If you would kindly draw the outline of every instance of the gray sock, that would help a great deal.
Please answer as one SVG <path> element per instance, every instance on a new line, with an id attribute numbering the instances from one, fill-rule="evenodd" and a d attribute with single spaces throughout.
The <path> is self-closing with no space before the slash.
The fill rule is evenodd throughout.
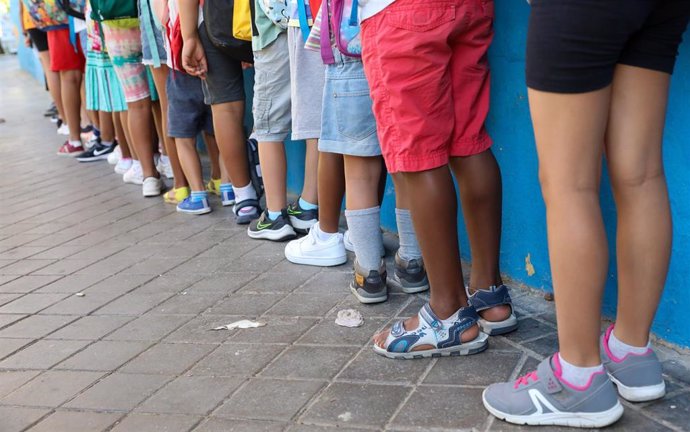
<path id="1" fill-rule="evenodd" d="M 396 208 L 395 210 L 397 227 L 399 238 L 399 246 L 398 253 L 402 259 L 408 261 L 413 259 L 417 259 L 422 257 L 421 251 L 418 243 L 417 238 L 412 221 L 411 215 L 409 209 L 400 209 Z"/>
<path id="2" fill-rule="evenodd" d="M 347 221 L 350 238 L 353 244 L 357 261 L 361 267 L 367 270 L 378 270 L 381 261 L 382 237 L 380 229 L 380 206 L 359 210 L 346 210 L 345 214 Z"/>

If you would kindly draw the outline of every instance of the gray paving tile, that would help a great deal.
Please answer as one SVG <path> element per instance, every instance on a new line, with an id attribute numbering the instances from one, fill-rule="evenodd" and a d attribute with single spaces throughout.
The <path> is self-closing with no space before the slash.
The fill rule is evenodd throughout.
<path id="1" fill-rule="evenodd" d="M 40 338 L 64 326 L 77 319 L 79 316 L 69 315 L 34 315 L 20 321 L 10 326 L 0 330 L 0 338 Z"/>
<path id="2" fill-rule="evenodd" d="M 0 314 L 14 314 L 16 313 L 33 314 L 41 310 L 45 309 L 66 297 L 66 294 L 56 294 L 27 294 L 10 303 L 0 307 Z"/>
<path id="3" fill-rule="evenodd" d="M 201 417 L 193 416 L 184 416 L 178 415 L 172 416 L 168 415 L 164 416 L 160 415 L 142 414 L 133 413 L 129 415 L 116 425 L 110 432 L 175 432 L 187 432 L 196 424 L 201 420 Z"/>
<path id="4" fill-rule="evenodd" d="M 17 389 L 40 373 L 37 371 L 0 371 L 0 398 L 1 398 Z"/>
<path id="5" fill-rule="evenodd" d="M 383 327 L 387 320 L 374 318 L 366 320 L 363 326 L 356 328 L 348 328 L 339 326 L 331 319 L 326 319 L 321 322 L 308 331 L 297 343 L 302 344 L 350 345 L 361 346 L 369 342 L 375 333 Z"/>
<path id="6" fill-rule="evenodd" d="M 214 412 L 214 416 L 251 419 L 258 419 L 290 421 L 325 385 L 325 381 L 308 381 L 261 379 L 251 379 L 241 390 L 237 392 L 218 409 Z"/>
<path id="7" fill-rule="evenodd" d="M 193 375 L 208 376 L 252 376 L 261 370 L 285 348 L 284 346 L 267 344 L 251 344 L 227 343 L 219 347 L 193 367 L 189 373 Z"/>
<path id="8" fill-rule="evenodd" d="M 353 295 L 348 293 L 348 294 L 344 296 L 344 300 L 337 305 L 337 310 L 346 309 L 356 309 L 361 310 L 365 318 L 379 318 L 390 319 L 391 316 L 395 316 L 398 312 L 404 308 L 408 301 L 413 301 L 418 297 L 405 294 L 389 294 L 387 302 L 376 304 L 363 306 Z M 337 313 L 335 309 L 332 313 L 333 314 Z"/>
<path id="9" fill-rule="evenodd" d="M 118 294 L 124 294 L 152 280 L 152 275 L 131 275 L 123 273 L 112 276 L 108 277 L 101 281 L 93 285 L 85 291 L 88 292 L 103 294 L 107 293 Z"/>
<path id="10" fill-rule="evenodd" d="M 35 271 L 31 274 L 38 275 L 68 275 L 88 266 L 90 262 L 78 259 L 62 259 Z"/>
<path id="11" fill-rule="evenodd" d="M 373 349 L 368 348 L 359 353 L 355 359 L 338 375 L 337 379 L 360 381 L 383 382 L 406 384 L 408 385 L 416 383 L 422 375 L 429 367 L 429 361 L 397 361 L 389 359 L 374 353 Z"/>
<path id="12" fill-rule="evenodd" d="M 199 376 L 182 376 L 171 382 L 137 408 L 137 412 L 179 414 L 188 414 L 205 415 L 216 407 L 242 383 L 244 379 L 238 378 L 206 377 Z"/>
<path id="13" fill-rule="evenodd" d="M 280 295 L 272 294 L 245 294 L 237 293 L 220 302 L 208 310 L 206 313 L 220 315 L 240 315 L 248 317 L 254 317 L 262 315 L 281 299 Z"/>
<path id="14" fill-rule="evenodd" d="M 1 328 L 5 327 L 22 319 L 23 319 L 29 315 L 23 314 L 6 314 L 4 315 L 0 315 L 0 328 Z"/>
<path id="15" fill-rule="evenodd" d="M 17 293 L 15 294 L 8 294 L 0 293 L 0 305 L 3 305 L 8 303 L 21 296 L 22 294 Z"/>
<path id="16" fill-rule="evenodd" d="M 40 246 L 20 246 L 1 253 L 0 254 L 0 259 L 19 260 L 27 258 L 43 252 L 47 248 Z"/>
<path id="17" fill-rule="evenodd" d="M 70 295 L 63 300 L 41 311 L 41 314 L 58 315 L 87 315 L 102 307 L 104 305 L 110 302 L 119 296 L 119 294 L 113 293 L 101 293 L 85 292 L 83 296 Z"/>
<path id="18" fill-rule="evenodd" d="M 60 276 L 51 276 L 27 275 L 15 279 L 10 282 L 0 286 L 0 292 L 7 293 L 26 293 L 31 292 L 39 288 L 51 283 L 60 278 Z"/>
<path id="19" fill-rule="evenodd" d="M 48 369 L 85 347 L 90 342 L 86 341 L 50 340 L 40 340 L 35 343 L 0 362 L 0 369 Z"/>
<path id="20" fill-rule="evenodd" d="M 237 331 L 229 338 L 233 342 L 247 342 L 249 343 L 259 341 L 263 343 L 270 343 L 291 344 L 300 337 L 317 322 L 317 318 L 284 317 L 279 316 L 268 319 L 266 326 L 245 331 Z"/>
<path id="21" fill-rule="evenodd" d="M 155 307 L 169 298 L 173 294 L 169 293 L 145 293 L 139 294 L 132 292 L 113 301 L 94 312 L 95 315 L 134 315 L 138 316 Z"/>
<path id="22" fill-rule="evenodd" d="M 86 372 L 54 371 L 47 371 L 13 392 L 3 398 L 0 403 L 7 404 L 29 406 L 34 406 L 55 407 L 65 402 L 90 385 L 101 377 L 102 373 Z"/>
<path id="23" fill-rule="evenodd" d="M 295 424 L 290 426 L 289 426 L 286 432 L 361 432 L 362 429 L 347 428 L 339 426 L 321 426 L 301 424 Z"/>
<path id="24" fill-rule="evenodd" d="M 349 285 L 352 281 L 353 275 L 351 271 L 340 272 L 332 271 L 330 272 L 322 272 L 316 275 L 301 286 L 297 287 L 295 292 L 306 293 L 324 293 L 345 294 L 349 292 Z"/>
<path id="25" fill-rule="evenodd" d="M 338 304 L 344 298 L 346 294 L 324 294 L 302 293 L 294 293 L 287 296 L 268 311 L 269 316 L 275 315 L 290 316 L 313 317 L 320 317 L 326 314 Z"/>
<path id="26" fill-rule="evenodd" d="M 2 432 L 18 432 L 22 431 L 45 415 L 50 411 L 46 409 L 30 408 L 4 407 L 0 406 L 0 418 L 2 418 Z"/>
<path id="27" fill-rule="evenodd" d="M 652 403 L 644 408 L 642 411 L 653 416 L 658 419 L 663 420 L 684 430 L 690 426 L 689 418 L 690 420 L 690 392 L 685 392 L 673 397 L 668 397 Z"/>
<path id="28" fill-rule="evenodd" d="M 33 339 L 0 339 L 0 360 L 8 356 L 23 347 L 34 341 Z"/>
<path id="29" fill-rule="evenodd" d="M 229 294 L 239 290 L 243 290 L 245 286 L 256 278 L 257 278 L 257 273 L 251 272 L 243 272 L 226 273 L 217 275 L 207 275 L 202 279 L 187 288 L 187 292 L 190 293 L 196 292 L 198 293 L 217 292 Z"/>
<path id="30" fill-rule="evenodd" d="M 105 276 L 96 274 L 72 274 L 64 277 L 37 290 L 36 292 L 43 293 L 74 293 L 81 292 L 105 278 Z"/>
<path id="31" fill-rule="evenodd" d="M 244 293 L 287 293 L 293 291 L 311 277 L 312 273 L 297 272 L 294 271 L 290 272 L 267 272 L 262 274 L 244 286 L 238 291 Z"/>
<path id="32" fill-rule="evenodd" d="M 199 292 L 189 289 L 174 295 L 166 301 L 158 305 L 152 312 L 159 314 L 192 314 L 196 315 L 205 311 L 209 308 L 223 299 L 227 294 L 223 292 Z"/>
<path id="33" fill-rule="evenodd" d="M 36 249 L 42 249 L 42 251 L 32 256 L 32 258 L 39 259 L 62 259 L 67 258 L 83 250 L 83 247 L 79 246 L 73 246 L 61 245 L 46 250 L 46 247 L 30 247 Z"/>
<path id="34" fill-rule="evenodd" d="M 149 313 L 138 318 L 132 321 L 106 337 L 106 339 L 115 340 L 153 341 L 161 339 L 191 319 L 193 316 L 173 315 L 168 316 L 154 315 Z"/>
<path id="35" fill-rule="evenodd" d="M 393 426 L 414 426 L 424 429 L 438 428 L 463 429 L 480 428 L 487 419 L 488 415 L 481 402 L 481 389 L 434 387 L 423 386 L 418 388 L 396 416 L 392 423 Z"/>
<path id="36" fill-rule="evenodd" d="M 20 260 L 13 263 L 0 268 L 0 274 L 9 275 L 25 275 L 30 273 L 34 271 L 47 266 L 55 262 L 55 260 Z"/>
<path id="37" fill-rule="evenodd" d="M 213 418 L 202 424 L 197 428 L 193 429 L 193 432 L 278 432 L 283 431 L 286 426 L 284 423 L 273 422 L 269 421 L 247 420 L 223 419 Z"/>
<path id="38" fill-rule="evenodd" d="M 225 341 L 238 331 L 237 330 L 229 331 L 225 330 L 217 331 L 211 329 L 242 319 L 242 317 L 233 317 L 213 315 L 202 315 L 196 317 L 173 332 L 164 339 L 165 342 L 207 343 L 219 344 Z M 257 341 L 254 337 L 250 342 Z"/>
<path id="39" fill-rule="evenodd" d="M 138 293 L 151 292 L 157 292 L 155 293 L 166 292 L 177 293 L 189 289 L 194 284 L 200 280 L 204 276 L 196 274 L 189 274 L 185 275 L 176 275 L 172 276 L 166 275 L 159 276 L 142 285 L 137 290 Z"/>
<path id="40" fill-rule="evenodd" d="M 424 380 L 424 384 L 457 385 L 474 385 L 487 386 L 493 383 L 507 381 L 516 367 L 521 357 L 521 353 L 494 352 L 490 350 L 480 355 L 468 356 L 461 359 L 453 358 L 439 358 Z"/>
<path id="41" fill-rule="evenodd" d="M 121 371 L 125 373 L 171 374 L 180 374 L 192 366 L 216 347 L 215 345 L 203 344 L 173 344 L 168 343 L 156 345 L 143 353 L 123 367 Z"/>
<path id="42" fill-rule="evenodd" d="M 169 381 L 173 377 L 162 375 L 143 375 L 115 373 L 108 376 L 65 405 L 68 408 L 74 408 L 116 411 L 130 411 L 140 403 Z"/>
<path id="43" fill-rule="evenodd" d="M 46 337 L 50 339 L 92 340 L 99 339 L 108 334 L 121 327 L 135 318 L 130 316 L 85 316 L 52 334 Z"/>
<path id="44" fill-rule="evenodd" d="M 383 427 L 402 403 L 409 392 L 410 388 L 401 386 L 366 384 L 334 383 L 322 393 L 314 405 L 309 408 L 301 418 L 303 421 L 341 426 L 367 426 L 379 428 Z"/>
<path id="45" fill-rule="evenodd" d="M 121 414 L 89 412 L 59 411 L 52 414 L 30 429 L 31 432 L 101 432 L 117 421 Z"/>
<path id="46" fill-rule="evenodd" d="M 532 318 L 520 319 L 518 329 L 505 337 L 519 343 L 530 339 L 534 339 L 555 333 L 555 328 L 545 324 Z"/>
<path id="47" fill-rule="evenodd" d="M 523 346 L 528 348 L 541 355 L 545 357 L 550 355 L 558 351 L 558 338 L 556 334 L 553 334 L 536 340 L 529 342 L 523 344 Z"/>
<path id="48" fill-rule="evenodd" d="M 265 377 L 329 379 L 333 378 L 343 367 L 347 362 L 355 356 L 359 349 L 355 347 L 334 347 L 312 346 L 294 346 L 289 348 L 272 364 L 262 371 L 261 376 Z"/>
<path id="49" fill-rule="evenodd" d="M 151 343 L 143 342 L 105 341 L 98 341 L 88 347 L 75 355 L 55 366 L 55 369 L 88 370 L 89 371 L 108 371 L 115 370 L 148 348 Z"/>

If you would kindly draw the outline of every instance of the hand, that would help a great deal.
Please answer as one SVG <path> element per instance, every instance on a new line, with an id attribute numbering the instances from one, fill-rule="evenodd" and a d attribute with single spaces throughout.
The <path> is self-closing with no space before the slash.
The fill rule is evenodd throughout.
<path id="1" fill-rule="evenodd" d="M 208 69 L 204 49 L 198 37 L 190 38 L 184 41 L 182 53 L 182 64 L 186 72 L 192 76 L 196 76 L 202 79 L 205 79 Z"/>
<path id="2" fill-rule="evenodd" d="M 249 69 L 253 67 L 253 63 L 243 62 L 241 62 L 242 69 L 244 70 Z"/>
<path id="3" fill-rule="evenodd" d="M 29 34 L 24 34 L 25 38 L 24 42 L 26 47 L 30 48 L 32 47 L 32 43 L 31 38 L 27 35 Z"/>

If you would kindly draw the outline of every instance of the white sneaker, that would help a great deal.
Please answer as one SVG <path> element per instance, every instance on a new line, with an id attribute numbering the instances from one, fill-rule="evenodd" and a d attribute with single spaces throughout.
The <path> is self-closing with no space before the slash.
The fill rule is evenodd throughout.
<path id="1" fill-rule="evenodd" d="M 169 157 L 165 156 L 161 156 L 156 166 L 157 169 L 160 174 L 165 176 L 169 179 L 173 179 L 174 177 Z"/>
<path id="2" fill-rule="evenodd" d="M 143 180 L 142 191 L 144 197 L 152 197 L 161 195 L 162 189 L 164 188 L 164 184 L 162 178 L 148 177 Z"/>
<path id="3" fill-rule="evenodd" d="M 350 237 L 349 230 L 346 230 L 343 236 L 343 240 L 344 246 L 346 250 L 354 253 L 354 246 L 352 242 Z M 383 258 L 386 254 L 385 248 L 382 243 L 380 254 Z"/>
<path id="4" fill-rule="evenodd" d="M 318 266 L 335 266 L 343 264 L 347 261 L 347 256 L 343 241 L 342 233 L 330 234 L 328 239 L 324 241 L 319 239 L 317 231 L 321 231 L 317 222 L 305 237 L 291 241 L 285 246 L 285 256 L 291 263 Z"/>
<path id="5" fill-rule="evenodd" d="M 64 123 L 57 129 L 57 133 L 60 135 L 69 136 L 69 128 L 67 124 L 65 123 Z"/>
<path id="6" fill-rule="evenodd" d="M 133 160 L 130 158 L 120 158 L 116 163 L 114 170 L 117 174 L 123 175 L 131 168 L 133 164 Z"/>
<path id="7" fill-rule="evenodd" d="M 137 184 L 139 185 L 143 184 L 144 179 L 142 170 L 141 165 L 133 162 L 131 166 L 123 175 L 123 181 L 126 183 Z"/>
<path id="8" fill-rule="evenodd" d="M 115 165 L 119 162 L 122 157 L 122 154 L 120 146 L 118 145 L 113 152 L 109 154 L 107 160 L 110 165 Z"/>

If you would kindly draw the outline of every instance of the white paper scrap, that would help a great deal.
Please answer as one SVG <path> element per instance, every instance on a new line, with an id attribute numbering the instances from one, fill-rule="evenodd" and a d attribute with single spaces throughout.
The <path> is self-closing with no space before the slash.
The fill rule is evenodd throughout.
<path id="1" fill-rule="evenodd" d="M 244 329 L 262 327 L 266 325 L 266 322 L 257 321 L 245 320 L 241 320 L 229 324 L 213 328 L 212 330 L 223 330 Z"/>
<path id="2" fill-rule="evenodd" d="M 359 311 L 352 309 L 346 309 L 338 311 L 335 323 L 340 326 L 354 328 L 362 326 L 364 323 L 363 317 Z"/>

